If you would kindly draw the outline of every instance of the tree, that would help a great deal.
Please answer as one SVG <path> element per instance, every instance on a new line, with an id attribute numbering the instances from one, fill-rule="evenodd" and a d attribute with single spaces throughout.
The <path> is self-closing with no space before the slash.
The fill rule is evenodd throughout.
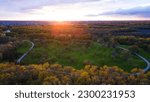
<path id="1" fill-rule="evenodd" d="M 125 51 L 123 50 L 120 55 L 121 57 L 124 61 L 128 61 L 131 57 L 131 53 L 129 51 Z"/>
<path id="2" fill-rule="evenodd" d="M 60 83 L 59 79 L 55 76 L 49 76 L 45 78 L 43 84 L 46 85 L 59 85 Z"/>
<path id="3" fill-rule="evenodd" d="M 133 45 L 128 48 L 130 52 L 131 51 L 133 53 L 138 53 L 140 49 L 139 48 L 137 45 Z"/>
<path id="4" fill-rule="evenodd" d="M 3 55 L 0 51 L 0 60 L 2 60 L 3 59 Z"/>

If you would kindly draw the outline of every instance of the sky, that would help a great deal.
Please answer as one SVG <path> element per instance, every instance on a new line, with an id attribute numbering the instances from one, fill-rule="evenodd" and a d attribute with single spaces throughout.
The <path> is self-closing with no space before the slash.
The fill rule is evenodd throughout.
<path id="1" fill-rule="evenodd" d="M 150 20 L 150 0 L 0 0 L 0 20 L 40 20 L 59 21 L 80 21 L 80 20 L 84 21 L 89 20 L 122 20 Z"/>

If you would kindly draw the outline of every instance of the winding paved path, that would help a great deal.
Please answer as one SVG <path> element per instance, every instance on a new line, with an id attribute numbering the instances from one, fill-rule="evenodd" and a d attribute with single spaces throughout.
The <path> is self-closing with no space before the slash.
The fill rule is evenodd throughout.
<path id="1" fill-rule="evenodd" d="M 137 53 L 134 52 L 133 54 L 135 54 L 137 56 L 147 64 L 148 65 L 144 68 L 143 72 L 144 70 L 144 73 L 148 71 L 149 69 L 150 71 L 150 62 L 145 58 Z M 127 49 L 119 46 L 116 48 L 119 48 L 126 51 L 130 51 Z M 137 75 L 142 74 L 140 72 L 138 73 L 131 74 L 133 75 Z"/>
<path id="2" fill-rule="evenodd" d="M 28 51 L 23 54 L 17 61 L 16 64 L 18 64 L 23 60 L 26 55 L 28 55 L 28 54 L 34 47 L 35 46 L 34 43 L 28 40 L 24 40 L 25 43 L 25 41 L 31 43 L 31 46 Z"/>

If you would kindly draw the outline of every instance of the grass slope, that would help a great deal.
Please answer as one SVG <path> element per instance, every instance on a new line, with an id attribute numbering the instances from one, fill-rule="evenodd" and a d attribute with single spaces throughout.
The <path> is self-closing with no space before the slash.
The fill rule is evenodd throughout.
<path id="1" fill-rule="evenodd" d="M 52 63 L 57 63 L 61 64 L 65 66 L 72 66 L 78 69 L 83 68 L 85 63 L 87 64 L 87 63 L 96 65 L 101 66 L 105 65 L 112 66 L 117 66 L 122 68 L 127 71 L 129 71 L 133 68 L 137 68 L 136 67 L 140 68 L 144 68 L 145 64 L 144 62 L 137 57 L 132 55 L 128 61 L 124 61 L 123 58 L 117 57 L 119 58 L 115 58 L 115 59 L 111 57 L 112 55 L 113 48 L 111 48 L 105 47 L 98 43 L 94 42 L 87 48 L 81 44 L 74 43 L 70 43 L 66 45 L 60 44 L 62 43 L 58 41 L 54 41 L 45 45 L 38 45 L 30 52 L 28 56 L 26 56 L 24 60 L 23 59 L 22 64 L 31 64 L 36 63 L 34 64 L 47 62 Z M 31 46 L 23 44 L 21 47 L 19 47 L 17 51 L 20 53 L 23 53 Z M 36 43 L 35 44 L 36 46 Z"/>

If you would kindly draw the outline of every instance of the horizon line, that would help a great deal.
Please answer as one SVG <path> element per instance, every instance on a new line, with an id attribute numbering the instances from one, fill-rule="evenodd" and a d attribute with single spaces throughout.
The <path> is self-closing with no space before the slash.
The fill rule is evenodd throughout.
<path id="1" fill-rule="evenodd" d="M 41 22 L 39 21 L 44 22 L 94 22 L 97 21 L 95 22 L 101 21 L 101 22 L 105 21 L 103 22 L 110 21 L 150 21 L 150 20 L 66 20 L 62 21 L 58 20 L 1 20 L 0 18 L 0 21 L 34 21 L 37 22 L 37 21 Z"/>

